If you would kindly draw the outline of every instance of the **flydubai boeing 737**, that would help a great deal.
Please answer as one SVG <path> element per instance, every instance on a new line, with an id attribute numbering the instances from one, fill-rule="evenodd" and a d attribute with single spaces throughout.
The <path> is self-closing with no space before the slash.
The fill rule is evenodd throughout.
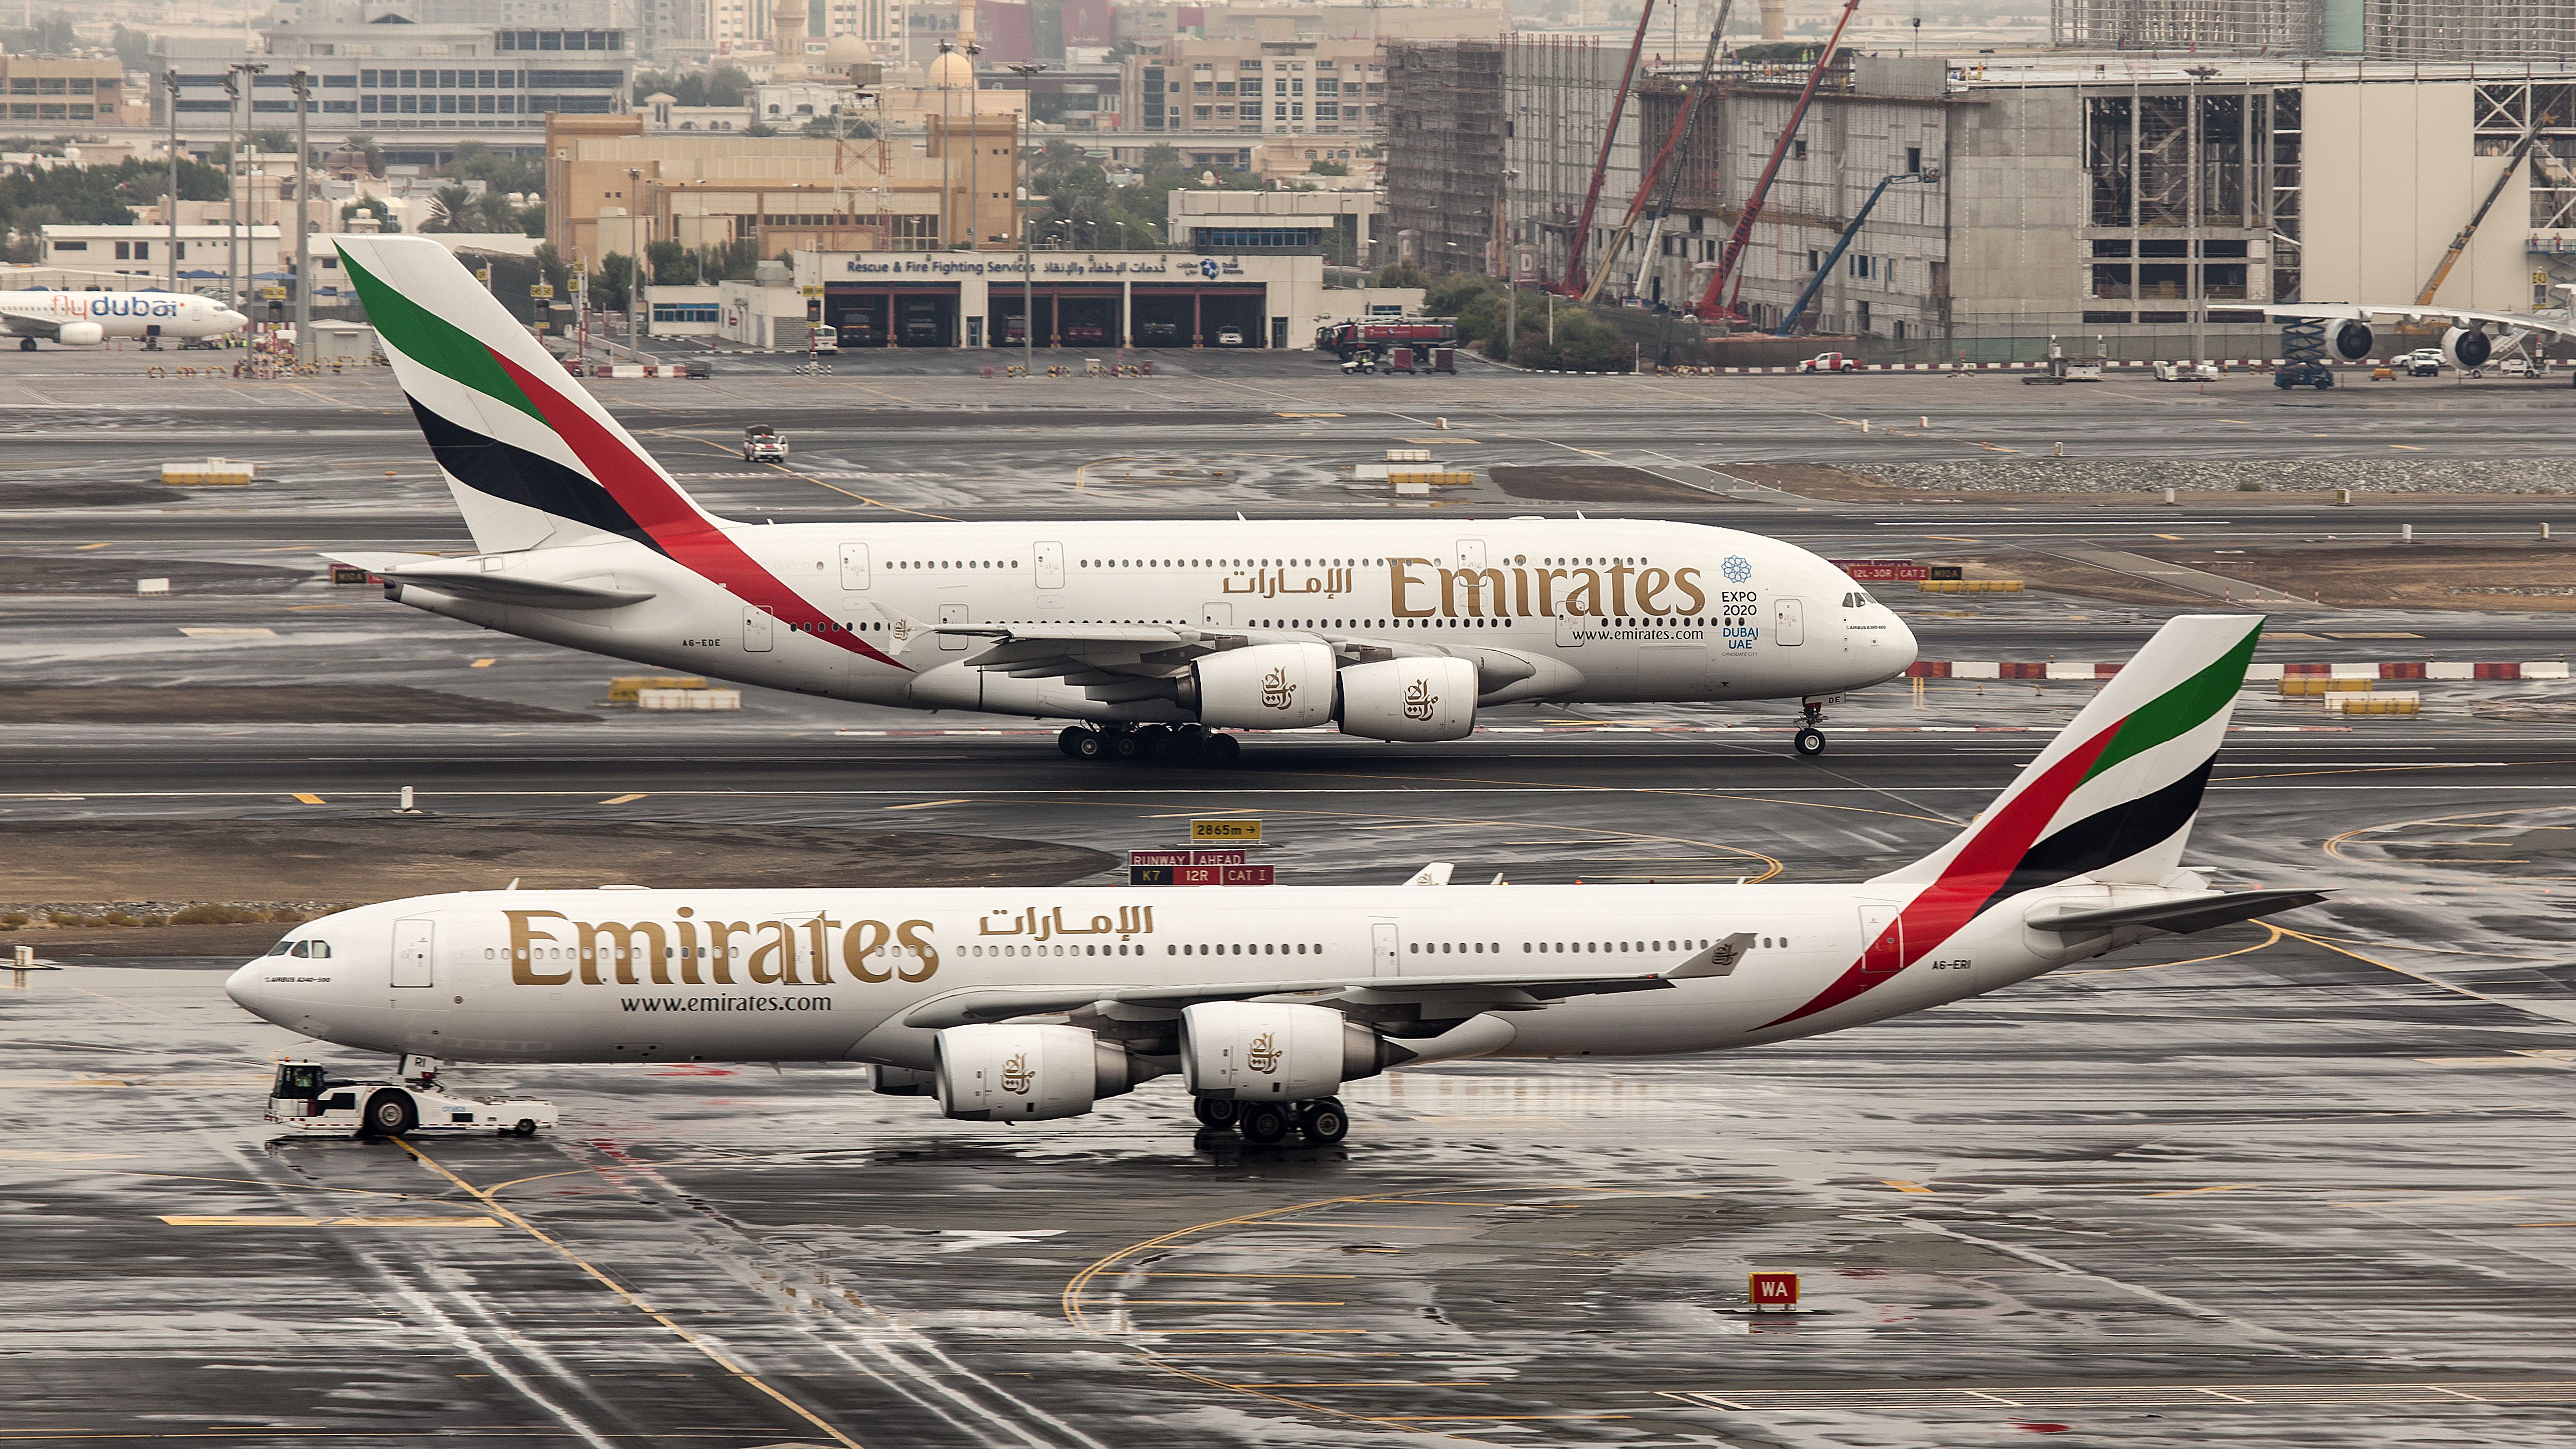
<path id="1" fill-rule="evenodd" d="M 1202 1122 L 1271 1143 L 1293 1129 L 1327 1142 L 1348 1130 L 1336 1089 L 1394 1066 L 1476 1056 L 1606 1056 L 1722 1050 L 1839 1030 L 1990 991 L 2164 933 L 2196 932 L 2322 899 L 2314 889 L 2215 890 L 2180 861 L 2261 624 L 2243 615 L 2170 620 L 1974 822 L 1929 856 L 1860 884 L 1144 889 L 845 889 L 506 891 L 419 897 L 337 913 L 302 926 L 227 981 L 232 1000 L 276 1025 L 346 1046 L 407 1055 L 401 1081 L 344 1093 L 370 1130 L 396 1136 L 423 1123 L 412 1091 L 429 1091 L 436 1062 L 868 1061 L 879 1093 L 933 1096 L 948 1117 L 1019 1122 L 1073 1116 L 1155 1077 L 1179 1072 Z M 314 1115 L 298 1101 L 270 1109 L 282 1119 Z"/>
<path id="2" fill-rule="evenodd" d="M 1826 696 L 1899 676 L 1915 657 L 1914 639 L 1898 617 L 1826 560 L 1777 540 L 1711 527 L 1632 521 L 1064 522 L 741 525 L 702 510 L 441 245 L 419 237 L 334 237 L 479 551 L 471 558 L 389 553 L 333 555 L 381 578 L 392 600 L 480 626 L 657 666 L 874 704 L 1080 720 L 1059 741 L 1073 755 L 1232 754 L 1230 730 L 1320 727 L 1383 740 L 1449 740 L 1471 733 L 1478 709 L 1507 703 L 1801 699 L 1801 753 L 1825 747 L 1816 725 Z"/>
<path id="3" fill-rule="evenodd" d="M 68 291 L 34 289 L 0 291 L 0 329 L 18 337 L 21 351 L 36 351 L 39 338 L 67 346 L 95 346 L 109 339 L 140 339 L 150 337 L 195 340 L 232 334 L 248 325 L 245 315 L 211 298 L 160 291 Z"/>

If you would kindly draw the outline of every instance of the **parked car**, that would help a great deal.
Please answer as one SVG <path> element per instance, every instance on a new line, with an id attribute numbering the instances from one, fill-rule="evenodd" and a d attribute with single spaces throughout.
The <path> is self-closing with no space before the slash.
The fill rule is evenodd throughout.
<path id="1" fill-rule="evenodd" d="M 2402 375 L 2417 377 L 2438 376 L 2446 360 L 2440 348 L 2424 348 L 2410 352 L 2392 360 L 2390 365 Z"/>
<path id="2" fill-rule="evenodd" d="M 1238 329 L 1226 328 L 1217 332 L 1216 345 L 1224 347 L 1244 347 L 1244 336 Z"/>
<path id="3" fill-rule="evenodd" d="M 2505 358 L 2496 366 L 2499 374 L 2506 377 L 2530 377 L 2535 375 L 2535 370 L 2530 360 L 2518 356 Z"/>
<path id="4" fill-rule="evenodd" d="M 1857 361 L 1839 352 L 1827 352 L 1799 362 L 1795 370 L 1801 373 L 1816 373 L 1831 372 L 1846 373 L 1857 372 L 1859 365 Z"/>

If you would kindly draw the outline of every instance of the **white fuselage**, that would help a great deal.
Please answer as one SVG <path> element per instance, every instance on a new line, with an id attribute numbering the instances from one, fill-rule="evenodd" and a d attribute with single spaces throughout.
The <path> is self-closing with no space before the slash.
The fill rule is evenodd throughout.
<path id="1" fill-rule="evenodd" d="M 0 291 L 0 325 L 15 335 L 55 339 L 67 345 L 87 345 L 111 339 L 137 339 L 154 336 L 191 340 L 227 335 L 246 326 L 244 315 L 211 298 L 161 291 L 61 291 L 38 289 Z"/>
<path id="2" fill-rule="evenodd" d="M 888 614 L 944 625 L 1169 625 L 1235 631 L 1256 641 L 1373 641 L 1503 664 L 1478 703 L 1810 698 L 1897 677 L 1916 657 L 1907 626 L 1829 562 L 1783 541 L 1727 529 L 1664 522 L 1534 519 L 1437 521 L 815 524 L 723 527 L 731 546 L 793 592 L 789 608 L 755 603 L 707 557 L 677 558 L 618 535 L 483 557 L 486 573 L 654 596 L 610 609 L 542 608 L 453 597 L 426 583 L 395 586 L 400 601 L 482 626 L 651 665 L 759 685 L 887 705 L 1100 720 L 1187 721 L 1192 713 L 1169 699 L 1099 700 L 1077 683 L 965 666 L 987 640 L 935 635 L 898 652 Z"/>
<path id="3" fill-rule="evenodd" d="M 1631 977 L 1672 970 L 1716 939 L 1749 932 L 1755 940 L 1731 974 L 1488 1013 L 1509 1028 L 1493 1055 L 1606 1056 L 1705 1051 L 1815 1034 L 1975 995 L 2138 939 L 2112 930 L 2065 938 L 2023 924 L 2039 910 L 2101 907 L 2145 888 L 2068 883 L 2002 900 L 1915 961 L 1851 990 L 1864 947 L 1924 887 L 1908 885 L 1601 886 L 509 891 L 434 896 L 361 907 L 296 928 L 289 940 L 327 945 L 328 956 L 274 955 L 244 965 L 227 985 L 238 1003 L 279 1026 L 350 1047 L 463 1061 L 852 1060 L 927 1070 L 943 999 L 1016 988 L 1184 986 L 1224 983 L 1502 975 Z M 1845 998 L 1787 1021 L 1840 981 Z"/>

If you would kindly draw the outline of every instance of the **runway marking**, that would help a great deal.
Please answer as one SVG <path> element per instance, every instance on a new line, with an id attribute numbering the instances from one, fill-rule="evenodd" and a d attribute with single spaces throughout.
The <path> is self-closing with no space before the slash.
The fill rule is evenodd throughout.
<path id="1" fill-rule="evenodd" d="M 2202 1187 L 2190 1189 L 2164 1191 L 2146 1194 L 2150 1198 L 2162 1198 L 2234 1191 L 2257 1187 L 2257 1184 L 2229 1184 Z"/>
<path id="2" fill-rule="evenodd" d="M 1901 1193 L 1912 1194 L 1937 1195 L 1936 1190 L 1916 1182 L 1907 1180 L 1883 1179 L 1882 1184 L 1893 1188 Z"/>
<path id="3" fill-rule="evenodd" d="M 78 545 L 74 551 L 92 551 L 112 547 L 111 541 Z"/>
<path id="4" fill-rule="evenodd" d="M 630 803 L 648 798 L 648 793 L 630 793 L 609 798 L 599 802 L 602 806 L 611 805 L 618 805 Z"/>
<path id="5" fill-rule="evenodd" d="M 2424 451 L 2419 447 L 2411 445 L 2389 444 L 2388 446 L 2393 449 L 2409 451 Z"/>
<path id="6" fill-rule="evenodd" d="M 973 802 L 963 798 L 948 799 L 893 805 L 882 807 L 885 811 L 907 811 Z"/>
<path id="7" fill-rule="evenodd" d="M 2182 960 L 2113 968 L 2094 968 L 2077 971 L 2058 971 L 2050 974 L 2064 976 L 2076 976 L 2148 970 L 2220 960 L 2260 951 L 2277 943 L 2284 936 L 2280 927 L 2257 921 L 2269 934 L 2265 940 L 2257 944 L 2225 952 Z"/>
<path id="8" fill-rule="evenodd" d="M 468 667 L 478 669 L 490 667 L 498 661 L 493 657 L 483 657 L 471 661 Z"/>
<path id="9" fill-rule="evenodd" d="M 321 805 L 326 803 L 322 796 L 309 793 L 297 792 L 292 796 L 296 801 L 309 805 Z"/>
<path id="10" fill-rule="evenodd" d="M 557 1254 L 641 1314 L 654 1321 L 729 1374 L 768 1397 L 846 1449 L 865 1449 L 860 1443 L 705 1340 L 645 1303 L 640 1297 L 556 1239 L 470 1183 L 406 1139 L 396 1138 L 394 1144 L 491 1210 L 493 1214 Z"/>

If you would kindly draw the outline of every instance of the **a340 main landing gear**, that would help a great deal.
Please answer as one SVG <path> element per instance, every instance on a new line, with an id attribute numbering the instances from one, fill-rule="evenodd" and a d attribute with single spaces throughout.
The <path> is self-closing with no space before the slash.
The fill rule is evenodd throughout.
<path id="1" fill-rule="evenodd" d="M 1342 1141 L 1349 1132 L 1349 1118 L 1339 1098 L 1327 1097 L 1291 1103 L 1255 1102 L 1243 1103 L 1227 1099 L 1199 1097 L 1194 1098 L 1194 1114 L 1202 1125 L 1214 1130 L 1239 1130 L 1246 1143 L 1259 1146 L 1278 1145 L 1294 1130 L 1310 1145 L 1330 1145 Z"/>
<path id="2" fill-rule="evenodd" d="M 1820 727 L 1825 701 L 1820 699 L 1806 699 L 1801 702 L 1802 724 L 1794 738 L 1794 748 L 1799 755 L 1809 757 L 1821 755 L 1826 747 L 1826 738 Z"/>
<path id="3" fill-rule="evenodd" d="M 1063 754 L 1080 759 L 1136 760 L 1221 765 L 1233 762 L 1241 752 L 1236 737 L 1195 724 L 1173 726 L 1112 724 L 1106 726 L 1074 725 L 1060 732 L 1058 744 Z"/>

